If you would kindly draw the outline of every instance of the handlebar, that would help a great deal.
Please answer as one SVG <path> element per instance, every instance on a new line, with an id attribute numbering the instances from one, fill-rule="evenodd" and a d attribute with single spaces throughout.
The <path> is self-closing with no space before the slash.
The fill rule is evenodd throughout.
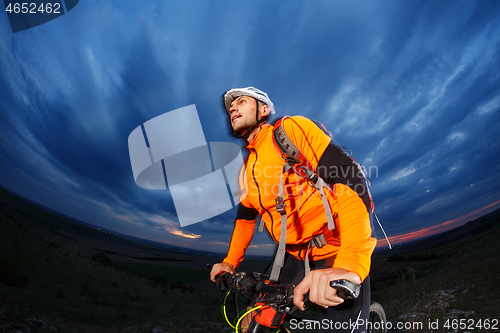
<path id="1" fill-rule="evenodd" d="M 279 309 L 283 309 L 293 304 L 293 296 L 295 285 L 291 284 L 278 284 L 272 283 L 267 275 L 255 272 L 248 276 L 245 272 L 238 272 L 233 274 L 226 272 L 221 272 L 216 279 L 216 284 L 220 289 L 224 291 L 228 290 L 244 292 L 257 295 L 256 302 L 260 302 L 272 304 Z M 337 295 L 345 300 L 357 298 L 361 287 L 347 280 L 340 280 L 334 280 L 329 283 L 331 287 L 337 289 Z"/>
<path id="2" fill-rule="evenodd" d="M 261 328 L 270 327 L 277 327 L 282 324 L 286 317 L 291 318 L 290 315 L 296 308 L 293 304 L 293 298 L 295 285 L 291 284 L 282 284 L 270 282 L 268 275 L 257 273 L 248 274 L 244 272 L 231 273 L 227 272 L 222 272 L 216 275 L 215 282 L 218 287 L 223 291 L 235 291 L 250 298 L 255 306 L 239 317 L 234 327 L 227 318 L 225 307 L 225 302 L 229 292 L 227 293 L 222 307 L 224 316 L 231 327 L 235 328 L 237 333 L 241 322 L 246 315 L 254 311 L 263 311 L 256 314 L 248 327 L 247 333 L 265 332 Z M 331 287 L 337 289 L 337 295 L 344 299 L 350 299 L 358 297 L 359 293 L 359 286 L 347 280 L 335 280 L 330 282 Z M 269 307 L 264 310 L 259 310 L 265 306 Z M 207 268 L 211 268 L 211 264 L 207 264 Z M 307 301 L 307 296 L 303 301 Z M 236 306 L 236 312 L 239 312 Z"/>
<path id="3" fill-rule="evenodd" d="M 278 309 L 284 309 L 293 303 L 293 292 L 296 285 L 290 284 L 276 284 L 271 282 L 268 276 L 260 273 L 253 273 L 252 275 L 248 275 L 244 272 L 240 272 L 232 274 L 227 272 L 223 272 L 218 275 L 216 279 L 216 284 L 220 289 L 224 291 L 228 290 L 244 292 L 256 295 L 255 302 L 271 304 Z"/>

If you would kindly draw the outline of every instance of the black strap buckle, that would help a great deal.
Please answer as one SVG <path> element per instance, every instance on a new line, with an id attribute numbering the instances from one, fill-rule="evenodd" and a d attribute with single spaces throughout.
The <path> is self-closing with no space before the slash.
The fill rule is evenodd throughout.
<path id="1" fill-rule="evenodd" d="M 277 212 L 278 212 L 282 215 L 286 215 L 286 208 L 285 210 L 286 205 L 284 202 L 284 201 L 283 197 L 276 197 L 275 201 L 276 203 L 276 208 Z"/>

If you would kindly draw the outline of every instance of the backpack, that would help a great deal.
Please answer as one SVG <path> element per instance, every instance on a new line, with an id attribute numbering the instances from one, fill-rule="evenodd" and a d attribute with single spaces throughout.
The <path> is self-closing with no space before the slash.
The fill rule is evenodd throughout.
<path id="1" fill-rule="evenodd" d="M 285 161 L 280 180 L 279 191 L 279 195 L 276 199 L 276 209 L 281 215 L 281 236 L 272 271 L 270 276 L 270 280 L 278 281 L 280 271 L 283 266 L 286 249 L 287 218 L 284 201 L 283 176 L 292 169 L 308 180 L 312 186 L 318 190 L 321 196 L 327 220 L 328 230 L 333 230 L 335 227 L 331 210 L 324 191 L 324 187 L 330 190 L 329 183 L 342 183 L 352 188 L 363 201 L 367 209 L 368 213 L 374 216 L 382 230 L 390 248 L 392 247 L 385 232 L 378 218 L 374 212 L 374 204 L 369 189 L 370 184 L 360 165 L 352 158 L 339 145 L 332 145 L 332 149 L 335 163 L 332 167 L 337 172 L 327 182 L 319 175 L 315 172 L 310 163 L 304 155 L 296 146 L 287 134 L 283 126 L 284 120 L 290 117 L 286 116 L 277 120 L 273 128 L 272 138 L 275 149 Z M 327 244 L 323 235 L 320 235 L 313 238 L 308 245 L 307 253 L 310 247 L 321 247 Z M 317 126 L 323 130 L 329 137 L 333 138 L 330 132 L 322 124 L 315 122 Z M 310 271 L 308 259 L 308 254 L 305 257 L 305 276 Z M 261 219 L 259 231 L 263 231 L 263 223 Z"/>
<path id="2" fill-rule="evenodd" d="M 369 189 L 370 183 L 367 178 L 360 165 L 354 159 L 349 156 L 343 148 L 335 144 L 330 146 L 333 157 L 334 165 L 332 165 L 333 171 L 331 172 L 330 179 L 327 183 L 341 183 L 348 186 L 357 193 L 364 203 L 369 213 L 374 213 L 374 203 Z M 287 163 L 291 163 L 301 171 L 305 167 L 309 169 L 308 174 L 315 174 L 318 178 L 325 175 L 319 175 L 314 171 L 306 157 L 302 153 L 295 145 L 285 132 L 283 125 L 284 120 L 290 117 L 286 116 L 277 120 L 273 128 L 273 143 L 275 148 L 281 156 Z M 333 140 L 331 133 L 327 130 L 323 124 L 313 121 L 324 132 Z"/>

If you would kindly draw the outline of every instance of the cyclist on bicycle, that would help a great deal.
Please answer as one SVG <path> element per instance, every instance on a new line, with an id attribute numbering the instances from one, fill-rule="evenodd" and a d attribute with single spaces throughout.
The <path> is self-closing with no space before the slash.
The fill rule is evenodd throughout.
<path id="1" fill-rule="evenodd" d="M 242 195 L 227 256 L 222 262 L 214 265 L 211 272 L 212 282 L 220 272 L 234 272 L 241 262 L 255 230 L 257 215 L 261 218 L 274 241 L 282 244 L 286 250 L 284 265 L 276 259 L 274 267 L 278 266 L 279 284 L 295 283 L 294 304 L 304 311 L 304 298 L 308 292 L 310 301 L 322 307 L 321 318 L 346 324 L 344 332 L 362 332 L 364 327 L 356 327 L 356 323 L 366 322 L 369 314 L 370 294 L 369 274 L 371 258 L 376 242 L 371 236 L 370 214 L 371 210 L 368 188 L 359 192 L 359 186 L 366 186 L 353 163 L 338 167 L 338 148 L 324 130 L 314 122 L 301 116 L 288 117 L 282 121 L 282 126 L 291 140 L 305 157 L 312 168 L 329 186 L 324 192 L 327 201 L 323 200 L 321 192 L 307 178 L 300 175 L 300 171 L 291 168 L 285 175 L 282 171 L 285 161 L 277 151 L 273 142 L 273 126 L 267 123 L 269 115 L 274 112 L 274 106 L 267 94 L 254 87 L 232 89 L 225 93 L 224 101 L 235 136 L 246 139 L 249 153 L 240 177 Z M 330 281 L 344 279 L 361 285 L 359 298 L 345 301 L 336 295 L 337 290 L 329 286 Z M 278 207 L 276 200 L 280 193 L 284 193 L 284 210 Z M 286 229 L 282 228 L 282 221 L 286 221 Z M 352 175 L 342 178 L 341 173 Z M 327 326 L 323 331 L 331 331 Z M 324 205 L 328 203 L 329 209 Z"/>

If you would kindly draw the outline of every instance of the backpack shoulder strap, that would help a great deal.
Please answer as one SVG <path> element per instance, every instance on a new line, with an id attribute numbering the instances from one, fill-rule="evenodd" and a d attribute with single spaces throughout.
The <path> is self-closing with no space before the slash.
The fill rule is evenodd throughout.
<path id="1" fill-rule="evenodd" d="M 283 125 L 284 120 L 288 118 L 288 115 L 278 120 L 274 125 L 272 138 L 275 148 L 285 161 L 280 181 L 280 196 L 276 200 L 284 201 L 283 192 L 283 174 L 288 172 L 291 168 L 301 176 L 307 178 L 320 193 L 323 203 L 326 215 L 329 230 L 335 229 L 335 227 L 330 207 L 324 191 L 324 187 L 330 189 L 329 185 L 320 177 L 316 173 L 306 157 L 296 146 L 287 134 Z"/>
<path id="2" fill-rule="evenodd" d="M 273 128 L 273 133 L 272 137 L 274 146 L 280 155 L 285 159 L 295 163 L 299 163 L 305 159 L 305 157 L 295 145 L 286 133 L 283 126 L 284 120 L 289 117 L 286 116 L 279 119 L 275 124 Z"/>

